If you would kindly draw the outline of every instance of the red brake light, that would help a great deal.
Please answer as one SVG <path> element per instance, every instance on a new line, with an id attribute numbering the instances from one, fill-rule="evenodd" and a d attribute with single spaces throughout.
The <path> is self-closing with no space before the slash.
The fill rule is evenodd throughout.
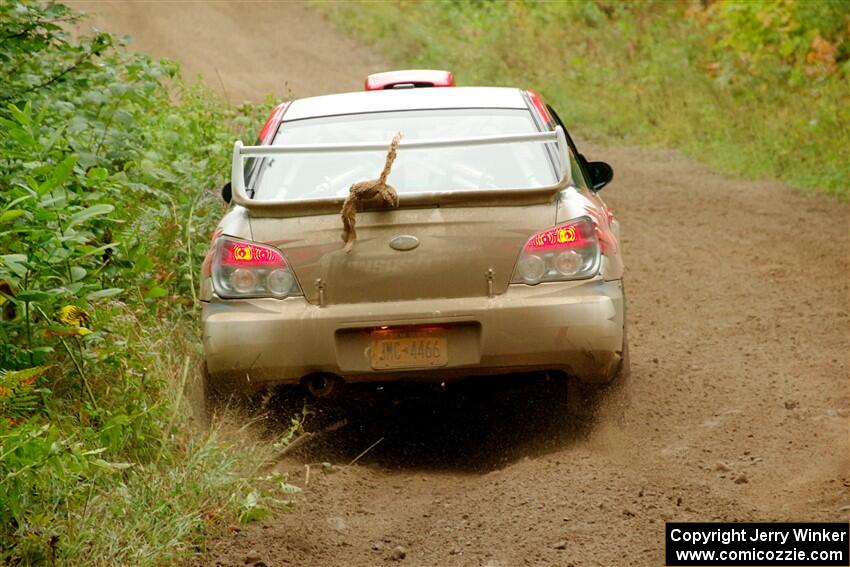
<path id="1" fill-rule="evenodd" d="M 566 248 L 584 246 L 592 243 L 588 239 L 581 231 L 577 224 L 567 224 L 539 233 L 532 238 L 526 245 L 526 250 L 547 250 L 555 248 Z"/>
<path id="2" fill-rule="evenodd" d="M 390 89 L 401 86 L 422 87 L 450 87 L 455 86 L 455 82 L 453 73 L 442 70 L 400 70 L 378 73 L 369 75 L 365 81 L 365 90 L 369 91 Z"/>
<path id="3" fill-rule="evenodd" d="M 213 287 L 218 295 L 223 298 L 250 298 L 271 297 L 279 299 L 302 294 L 299 286 L 282 253 L 273 247 L 223 236 L 216 240 L 211 272 Z"/>
<path id="4" fill-rule="evenodd" d="M 529 100 L 540 118 L 544 124 L 551 128 L 556 124 L 552 116 L 548 110 L 540 95 L 536 91 L 528 90 L 527 93 Z"/>
<path id="5" fill-rule="evenodd" d="M 277 250 L 269 247 L 243 242 L 231 240 L 226 240 L 223 245 L 219 261 L 221 265 L 239 266 L 243 267 L 252 266 L 257 266 L 268 267 L 272 266 L 285 267 L 286 263 L 281 253 Z"/>
<path id="6" fill-rule="evenodd" d="M 586 279 L 594 276 L 598 271 L 601 257 L 596 225 L 590 217 L 580 217 L 569 222 L 541 232 L 533 236 L 527 241 L 517 262 L 511 282 L 535 285 L 542 282 Z"/>

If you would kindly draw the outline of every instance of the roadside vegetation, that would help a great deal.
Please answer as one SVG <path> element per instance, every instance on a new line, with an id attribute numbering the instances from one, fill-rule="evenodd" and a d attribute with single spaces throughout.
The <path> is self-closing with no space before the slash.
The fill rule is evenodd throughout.
<path id="1" fill-rule="evenodd" d="M 77 17 L 61 4 L 2 2 L 0 6 L 0 443 L 0 564 L 159 565 L 189 552 L 210 525 L 239 518 L 249 520 L 264 515 L 264 497 L 250 483 L 273 443 L 248 443 L 220 428 L 196 428 L 187 394 L 196 378 L 199 358 L 194 275 L 222 206 L 216 190 L 226 176 L 231 140 L 256 125 L 265 109 L 251 106 L 229 107 L 208 89 L 182 82 L 176 65 L 127 52 L 105 32 L 71 41 L 64 31 Z M 281 502 L 289 488 L 282 479 L 269 478 L 278 485 Z"/>
<path id="2" fill-rule="evenodd" d="M 453 69 L 460 84 L 522 85 L 539 90 L 577 134 L 608 142 L 672 147 L 733 174 L 751 178 L 778 178 L 800 188 L 822 190 L 846 199 L 850 193 L 850 6 L 845 0 L 699 0 L 623 2 L 611 0 L 576 0 L 561 2 L 442 1 L 426 2 L 321 3 L 316 5 L 353 35 L 375 43 L 400 67 L 429 67 Z"/>

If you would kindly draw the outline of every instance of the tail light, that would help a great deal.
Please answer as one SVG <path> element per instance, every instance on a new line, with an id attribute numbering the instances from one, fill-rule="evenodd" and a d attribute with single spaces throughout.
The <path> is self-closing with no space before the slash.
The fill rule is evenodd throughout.
<path id="1" fill-rule="evenodd" d="M 295 295 L 303 294 L 282 253 L 276 248 L 223 236 L 216 241 L 212 270 L 212 279 L 214 288 L 219 297 L 228 298 L 271 297 L 281 299 Z"/>
<path id="2" fill-rule="evenodd" d="M 528 98 L 539 117 L 548 128 L 553 129 L 556 123 L 543 100 L 541 96 L 536 91 L 530 90 L 526 91 Z"/>
<path id="3" fill-rule="evenodd" d="M 589 217 L 582 217 L 539 233 L 528 240 L 516 265 L 511 283 L 523 283 L 529 285 L 535 285 L 542 282 L 585 279 L 592 277 L 597 273 L 600 263 L 600 247 L 595 225 Z"/>
<path id="4" fill-rule="evenodd" d="M 258 145 L 263 144 L 270 144 L 275 136 L 282 120 L 284 114 L 288 108 L 290 103 L 287 101 L 276 106 L 271 113 L 260 132 L 258 136 Z"/>

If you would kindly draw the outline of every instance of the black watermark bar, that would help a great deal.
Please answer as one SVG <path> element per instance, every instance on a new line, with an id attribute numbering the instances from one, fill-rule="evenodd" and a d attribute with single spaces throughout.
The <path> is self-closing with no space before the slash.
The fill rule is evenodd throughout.
<path id="1" fill-rule="evenodd" d="M 846 523 L 667 523 L 665 555 L 667 567 L 733 566 L 738 567 L 758 566 L 763 567 L 783 566 L 828 567 L 850 566 L 850 526 Z"/>

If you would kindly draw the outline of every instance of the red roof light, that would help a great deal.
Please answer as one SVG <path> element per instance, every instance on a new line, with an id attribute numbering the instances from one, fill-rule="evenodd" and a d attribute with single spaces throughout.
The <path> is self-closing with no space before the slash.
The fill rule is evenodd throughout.
<path id="1" fill-rule="evenodd" d="M 365 91 L 371 91 L 397 88 L 440 87 L 449 87 L 456 86 L 453 73 L 442 70 L 399 70 L 372 74 L 367 77 L 365 83 Z"/>

